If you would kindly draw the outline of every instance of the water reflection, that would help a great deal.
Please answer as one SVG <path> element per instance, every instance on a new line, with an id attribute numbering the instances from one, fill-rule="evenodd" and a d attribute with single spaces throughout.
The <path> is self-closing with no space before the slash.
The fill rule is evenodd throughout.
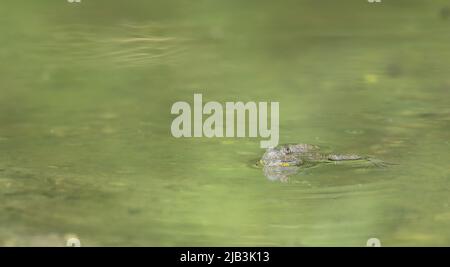
<path id="1" fill-rule="evenodd" d="M 299 173 L 301 168 L 296 166 L 290 166 L 286 167 L 278 166 L 264 166 L 263 168 L 263 172 L 264 174 L 269 180 L 274 181 L 279 181 L 285 183 L 289 181 L 289 177 L 298 173 L 298 171 Z"/>

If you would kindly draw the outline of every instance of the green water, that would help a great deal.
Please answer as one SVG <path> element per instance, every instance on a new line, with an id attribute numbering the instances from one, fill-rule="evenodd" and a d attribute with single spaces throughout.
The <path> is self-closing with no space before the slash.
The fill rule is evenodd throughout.
<path id="1" fill-rule="evenodd" d="M 64 246 L 67 236 L 76 235 L 84 246 L 364 246 L 368 238 L 377 237 L 384 246 L 450 245 L 450 103 L 450 14 L 448 1 L 385 0 L 374 5 L 362 0 L 336 1 L 154 1 L 84 0 L 79 4 L 53 0 L 42 1 L 4 0 L 0 9 L 0 246 Z M 334 151 L 370 155 L 394 164 L 384 168 L 360 168 L 346 165 L 328 166 L 306 169 L 285 183 L 268 180 L 252 163 L 262 155 L 258 138 L 173 138 L 170 132 L 172 104 L 177 101 L 193 102 L 193 93 L 202 93 L 205 101 L 280 101 L 280 143 L 312 143 Z"/>

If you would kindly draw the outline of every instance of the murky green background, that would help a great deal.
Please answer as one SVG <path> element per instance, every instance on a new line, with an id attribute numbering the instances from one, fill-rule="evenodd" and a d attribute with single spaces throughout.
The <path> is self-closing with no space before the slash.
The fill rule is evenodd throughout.
<path id="1" fill-rule="evenodd" d="M 33 1 L 6 0 L 0 4 L 0 246 L 63 246 L 67 237 L 77 235 L 84 246 L 364 246 L 369 237 L 379 238 L 383 246 L 450 245 L 450 105 L 450 2 L 442 1 L 383 0 L 375 5 L 363 0 L 333 1 L 192 1 L 84 0 L 78 5 L 62 0 Z M 205 101 L 280 101 L 280 142 L 313 143 L 335 151 L 370 155 L 395 164 L 385 168 L 357 168 L 350 166 L 323 166 L 305 170 L 285 183 L 270 181 L 252 163 L 264 152 L 259 147 L 259 139 L 205 138 L 172 138 L 170 106 L 177 101 L 193 101 L 193 93 L 202 93 Z"/>

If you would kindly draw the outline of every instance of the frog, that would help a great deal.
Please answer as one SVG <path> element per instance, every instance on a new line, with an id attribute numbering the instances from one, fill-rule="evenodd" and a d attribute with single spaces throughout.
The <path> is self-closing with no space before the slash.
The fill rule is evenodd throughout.
<path id="1" fill-rule="evenodd" d="M 267 149 L 257 164 L 258 166 L 262 166 L 265 176 L 270 180 L 278 180 L 284 182 L 286 182 L 290 176 L 297 174 L 302 169 L 324 164 L 337 164 L 341 162 L 355 162 L 362 163 L 366 165 L 371 165 L 380 167 L 384 167 L 386 164 L 382 161 L 369 156 L 364 156 L 352 153 L 326 153 L 322 152 L 319 146 L 311 144 L 298 143 L 296 144 L 283 144 Z"/>

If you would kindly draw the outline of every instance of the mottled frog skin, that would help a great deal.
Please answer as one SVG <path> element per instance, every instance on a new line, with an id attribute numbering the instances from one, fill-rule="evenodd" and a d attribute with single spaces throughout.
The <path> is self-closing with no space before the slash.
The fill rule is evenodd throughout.
<path id="1" fill-rule="evenodd" d="M 276 147 L 267 149 L 267 150 L 262 157 L 260 163 L 264 166 L 280 166 L 284 167 L 293 166 L 300 166 L 307 162 L 320 162 L 335 161 L 358 160 L 364 158 L 360 156 L 353 154 L 326 154 L 320 153 L 318 146 L 307 144 L 285 144 Z"/>
<path id="2" fill-rule="evenodd" d="M 288 177 L 297 173 L 302 167 L 311 166 L 322 163 L 337 163 L 341 161 L 355 161 L 366 162 L 376 166 L 382 165 L 383 161 L 377 161 L 373 159 L 354 154 L 333 154 L 321 153 L 319 146 L 308 144 L 284 144 L 276 147 L 267 149 L 266 151 L 260 160 L 259 163 L 263 168 L 265 176 L 272 180 L 286 181 Z"/>

